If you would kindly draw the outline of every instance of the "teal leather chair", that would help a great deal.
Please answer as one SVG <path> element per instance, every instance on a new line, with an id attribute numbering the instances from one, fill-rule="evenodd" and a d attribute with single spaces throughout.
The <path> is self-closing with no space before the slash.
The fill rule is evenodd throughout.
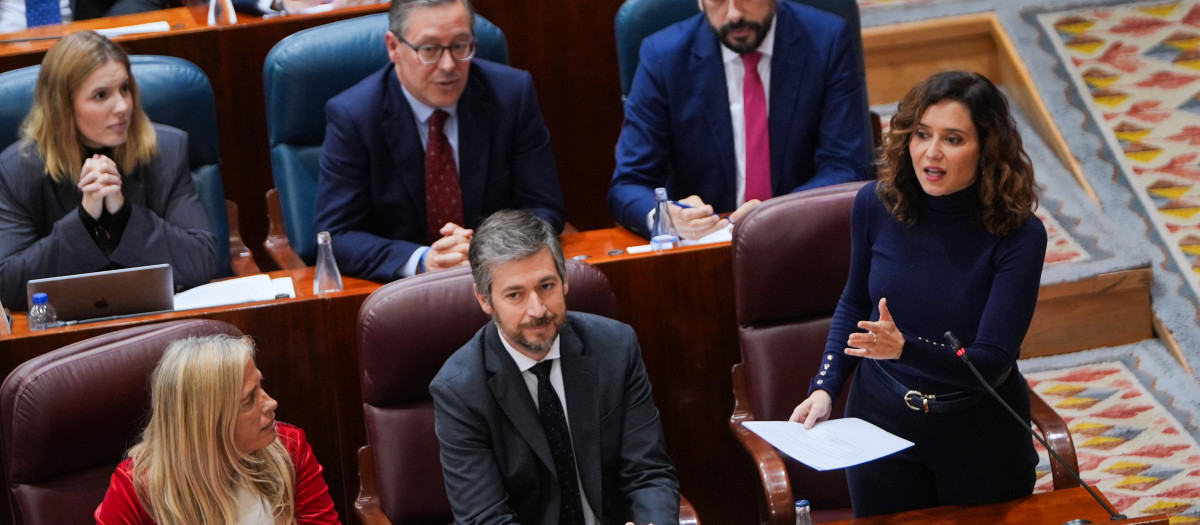
<path id="1" fill-rule="evenodd" d="M 235 224 L 232 242 L 229 213 L 236 217 L 236 205 L 225 199 L 220 170 L 220 160 L 214 94 L 208 78 L 200 68 L 188 61 L 174 57 L 151 55 L 131 55 L 130 59 L 132 72 L 141 94 L 143 108 L 151 121 L 182 129 L 189 134 L 188 160 L 194 184 L 217 238 L 217 254 L 230 254 L 230 257 L 218 257 L 218 276 L 258 274 L 258 270 L 249 251 L 241 241 Z M 0 150 L 18 140 L 18 130 L 31 106 L 40 66 L 30 66 L 0 74 L 0 124 Z M 231 252 L 231 242 L 236 248 Z"/>
<path id="2" fill-rule="evenodd" d="M 389 62 L 383 36 L 388 29 L 388 13 L 379 13 L 318 26 L 291 35 L 277 43 L 268 54 L 263 67 L 269 141 L 275 187 L 267 195 L 271 226 L 264 246 L 281 269 L 314 264 L 315 258 L 315 232 L 313 228 L 316 183 L 319 172 L 319 158 L 325 132 L 325 104 L 329 99 L 357 83 Z M 474 30 L 478 44 L 476 58 L 508 64 L 508 45 L 501 30 L 476 13 Z"/>

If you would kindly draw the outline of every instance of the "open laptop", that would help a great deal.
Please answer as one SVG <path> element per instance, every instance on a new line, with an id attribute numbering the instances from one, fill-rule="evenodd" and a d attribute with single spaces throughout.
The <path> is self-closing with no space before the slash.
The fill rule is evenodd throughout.
<path id="1" fill-rule="evenodd" d="M 173 274 L 169 263 L 139 267 L 31 280 L 27 283 L 27 304 L 31 308 L 33 294 L 41 292 L 47 293 L 49 302 L 56 309 L 58 321 L 75 321 L 167 311 L 173 310 L 174 302 Z"/>

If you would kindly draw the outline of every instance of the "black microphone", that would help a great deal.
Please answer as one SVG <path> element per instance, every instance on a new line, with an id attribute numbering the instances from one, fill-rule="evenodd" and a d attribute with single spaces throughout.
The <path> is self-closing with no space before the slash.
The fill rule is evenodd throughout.
<path id="1" fill-rule="evenodd" d="M 944 340 L 952 347 L 956 349 L 955 355 L 959 357 L 966 363 L 970 370 L 991 396 L 995 398 L 1032 436 L 1038 440 L 1054 459 L 1082 485 L 1088 492 L 1110 515 L 1110 521 L 1128 519 L 1125 515 L 1115 512 L 1080 476 L 1075 470 L 1070 468 L 1067 463 L 1055 450 L 1050 447 L 1043 437 L 1036 432 L 1005 402 L 979 372 L 966 354 L 965 348 L 958 339 L 950 330 L 944 333 Z M 1082 519 L 1068 521 L 1065 525 L 1086 525 L 1092 523 L 1090 520 Z"/>

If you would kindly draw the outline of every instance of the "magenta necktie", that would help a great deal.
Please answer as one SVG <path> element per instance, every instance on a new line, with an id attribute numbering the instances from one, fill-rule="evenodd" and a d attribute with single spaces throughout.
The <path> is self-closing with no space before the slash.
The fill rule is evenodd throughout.
<path id="1" fill-rule="evenodd" d="M 745 69 L 743 89 L 746 143 L 745 160 L 745 200 L 759 199 L 765 201 L 772 197 L 770 158 L 770 145 L 767 110 L 764 87 L 757 66 L 762 55 L 758 51 L 741 55 Z"/>
<path id="2" fill-rule="evenodd" d="M 441 238 L 440 228 L 449 221 L 463 227 L 463 210 L 460 187 L 452 148 L 443 131 L 443 125 L 448 115 L 444 110 L 436 110 L 429 120 L 429 132 L 425 156 L 425 185 L 427 216 L 427 240 L 431 244 Z"/>

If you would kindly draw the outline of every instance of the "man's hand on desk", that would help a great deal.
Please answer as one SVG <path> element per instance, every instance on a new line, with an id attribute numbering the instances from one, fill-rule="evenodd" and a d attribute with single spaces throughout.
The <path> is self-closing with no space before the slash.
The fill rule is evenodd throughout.
<path id="1" fill-rule="evenodd" d="M 690 206 L 686 208 L 674 205 L 669 206 L 673 221 L 677 231 L 682 239 L 695 240 L 727 226 L 729 222 L 714 213 L 712 206 L 704 203 L 702 199 L 695 194 L 684 199 L 676 201 L 681 204 Z"/>
<path id="2" fill-rule="evenodd" d="M 752 209 L 761 203 L 761 201 L 757 199 L 753 199 L 746 202 L 736 210 L 730 214 L 729 219 L 730 223 L 736 223 Z"/>
<path id="3" fill-rule="evenodd" d="M 453 223 L 447 223 L 438 231 L 443 237 L 432 244 L 425 256 L 424 264 L 425 272 L 429 272 L 469 264 L 468 257 L 469 242 L 473 234 L 473 230 L 464 228 Z"/>

